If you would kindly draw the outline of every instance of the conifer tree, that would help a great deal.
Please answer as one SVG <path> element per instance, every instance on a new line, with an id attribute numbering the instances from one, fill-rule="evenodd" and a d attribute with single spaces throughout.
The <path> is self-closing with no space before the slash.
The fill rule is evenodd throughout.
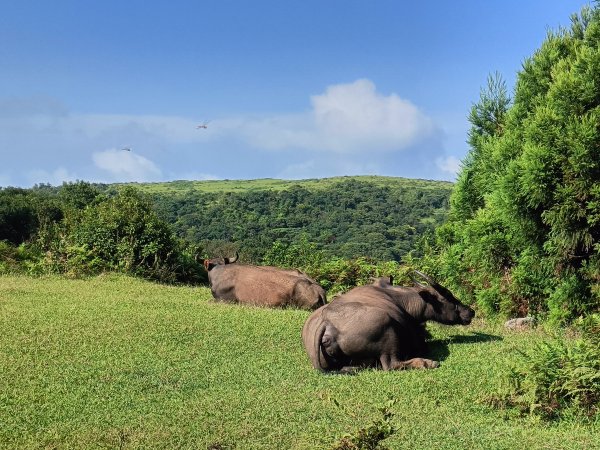
<path id="1" fill-rule="evenodd" d="M 451 199 L 450 221 L 438 230 L 434 249 L 427 262 L 465 297 L 489 311 L 501 311 L 509 315 L 532 313 L 549 314 L 550 319 L 563 323 L 580 315 L 598 311 L 600 307 L 600 10 L 597 6 L 584 8 L 579 15 L 573 15 L 571 28 L 549 33 L 541 47 L 525 62 L 518 76 L 511 105 L 500 77 L 491 77 L 486 90 L 471 111 L 470 151 L 465 160 Z"/>

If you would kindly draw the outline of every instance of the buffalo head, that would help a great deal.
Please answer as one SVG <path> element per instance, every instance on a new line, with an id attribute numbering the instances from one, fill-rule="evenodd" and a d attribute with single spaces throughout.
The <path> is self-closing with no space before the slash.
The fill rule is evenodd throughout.
<path id="1" fill-rule="evenodd" d="M 214 267 L 220 265 L 224 265 L 234 263 L 239 259 L 239 254 L 236 252 L 233 258 L 224 257 L 226 258 L 217 258 L 201 260 L 207 272 L 211 271 Z"/>
<path id="2" fill-rule="evenodd" d="M 416 270 L 414 272 L 426 281 L 429 284 L 424 284 L 412 277 L 414 283 L 424 303 L 422 321 L 431 320 L 444 324 L 453 325 L 458 324 L 469 325 L 475 314 L 473 309 L 468 306 L 463 304 L 447 289 L 437 283 L 428 276 Z"/>

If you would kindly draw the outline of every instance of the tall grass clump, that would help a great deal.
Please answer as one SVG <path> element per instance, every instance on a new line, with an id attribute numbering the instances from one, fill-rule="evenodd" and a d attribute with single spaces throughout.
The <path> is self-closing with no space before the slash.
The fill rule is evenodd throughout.
<path id="1" fill-rule="evenodd" d="M 513 391 L 505 397 L 504 404 L 516 407 L 524 413 L 528 413 L 546 419 L 579 419 L 595 421 L 600 420 L 600 315 L 593 315 L 579 323 L 580 335 L 577 339 L 569 339 L 562 336 L 543 342 L 537 343 L 531 350 L 521 353 L 521 363 L 510 372 L 509 379 Z"/>
<path id="2" fill-rule="evenodd" d="M 351 433 L 345 435 L 331 447 L 331 450 L 384 450 L 388 448 L 382 444 L 382 441 L 394 434 L 398 430 L 393 422 L 394 415 L 393 408 L 398 400 L 392 398 L 377 409 L 382 417 L 375 419 L 363 427 Z"/>

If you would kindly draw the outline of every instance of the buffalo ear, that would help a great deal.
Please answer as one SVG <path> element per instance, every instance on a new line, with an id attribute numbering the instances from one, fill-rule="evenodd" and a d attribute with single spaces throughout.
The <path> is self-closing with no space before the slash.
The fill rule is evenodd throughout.
<path id="1" fill-rule="evenodd" d="M 420 289 L 418 293 L 424 302 L 434 307 L 434 309 L 440 304 L 439 300 L 436 295 L 435 295 L 427 289 Z"/>
<path id="2" fill-rule="evenodd" d="M 224 258 L 224 263 L 227 264 L 235 263 L 239 259 L 239 255 L 237 251 L 236 250 L 235 255 L 233 258 Z"/>

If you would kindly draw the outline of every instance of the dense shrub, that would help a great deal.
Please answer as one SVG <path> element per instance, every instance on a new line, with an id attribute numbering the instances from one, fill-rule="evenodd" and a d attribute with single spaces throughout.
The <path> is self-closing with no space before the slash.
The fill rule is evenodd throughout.
<path id="1" fill-rule="evenodd" d="M 369 284 L 373 277 L 392 276 L 395 284 L 402 284 L 411 282 L 408 274 L 411 269 L 410 265 L 404 265 L 394 261 L 376 261 L 370 258 L 356 258 L 352 259 L 336 258 L 326 258 L 324 252 L 318 249 L 316 244 L 309 242 L 307 237 L 303 236 L 297 242 L 287 245 L 279 241 L 275 242 L 264 258 L 263 263 L 267 265 L 301 269 L 313 278 L 327 290 L 329 296 L 344 292 L 355 286 Z"/>
<path id="2" fill-rule="evenodd" d="M 41 255 L 35 246 L 31 246 L 23 243 L 17 246 L 15 246 L 5 241 L 0 241 L 0 274 L 10 274 L 19 273 L 38 274 L 43 273 L 43 268 L 40 263 Z"/>
<path id="3" fill-rule="evenodd" d="M 522 355 L 522 363 L 511 372 L 510 379 L 511 388 L 509 393 L 502 396 L 499 405 L 518 407 L 522 412 L 541 416 L 547 419 L 600 419 L 600 316 L 592 316 L 581 322 L 581 336 L 573 340 L 563 336 L 538 344 L 534 349 Z"/>
<path id="4" fill-rule="evenodd" d="M 198 246 L 191 246 L 176 238 L 169 225 L 157 215 L 152 203 L 144 196 L 131 187 L 118 190 L 107 196 L 94 185 L 79 181 L 75 183 L 64 183 L 61 188 L 41 185 L 28 190 L 11 188 L 0 190 L 0 273 L 22 272 L 32 274 L 49 273 L 61 273 L 75 277 L 90 275 L 109 270 L 115 270 L 148 278 L 169 282 L 176 281 L 194 283 L 206 281 L 206 275 L 196 259 L 200 252 Z"/>
<path id="5" fill-rule="evenodd" d="M 512 104 L 500 76 L 491 77 L 478 103 L 473 106 L 470 117 L 472 126 L 469 135 L 470 152 L 465 159 L 450 201 L 449 221 L 438 229 L 429 247 L 423 266 L 435 271 L 465 300 L 479 305 L 482 310 L 510 315 L 547 315 L 554 323 L 568 323 L 577 317 L 600 310 L 600 75 L 600 9 L 596 7 L 583 9 L 581 15 L 574 16 L 571 28 L 549 34 L 539 50 L 525 62 L 517 80 Z"/>
<path id="6" fill-rule="evenodd" d="M 116 195 L 103 201 L 92 207 L 88 205 L 68 217 L 62 230 L 65 234 L 64 245 L 58 248 L 56 256 L 63 260 L 65 273 L 75 270 L 85 273 L 96 273 L 102 270 L 116 270 L 131 274 L 163 281 L 175 281 L 183 276 L 182 269 L 188 277 L 194 265 L 189 256 L 183 253 L 168 224 L 159 218 L 148 199 L 132 188 L 125 188 Z"/>
<path id="7" fill-rule="evenodd" d="M 0 191 L 0 240 L 5 240 L 13 244 L 17 245 L 29 239 L 36 230 L 38 225 L 37 216 L 29 198 L 27 191 L 20 189 L 4 189 Z"/>

